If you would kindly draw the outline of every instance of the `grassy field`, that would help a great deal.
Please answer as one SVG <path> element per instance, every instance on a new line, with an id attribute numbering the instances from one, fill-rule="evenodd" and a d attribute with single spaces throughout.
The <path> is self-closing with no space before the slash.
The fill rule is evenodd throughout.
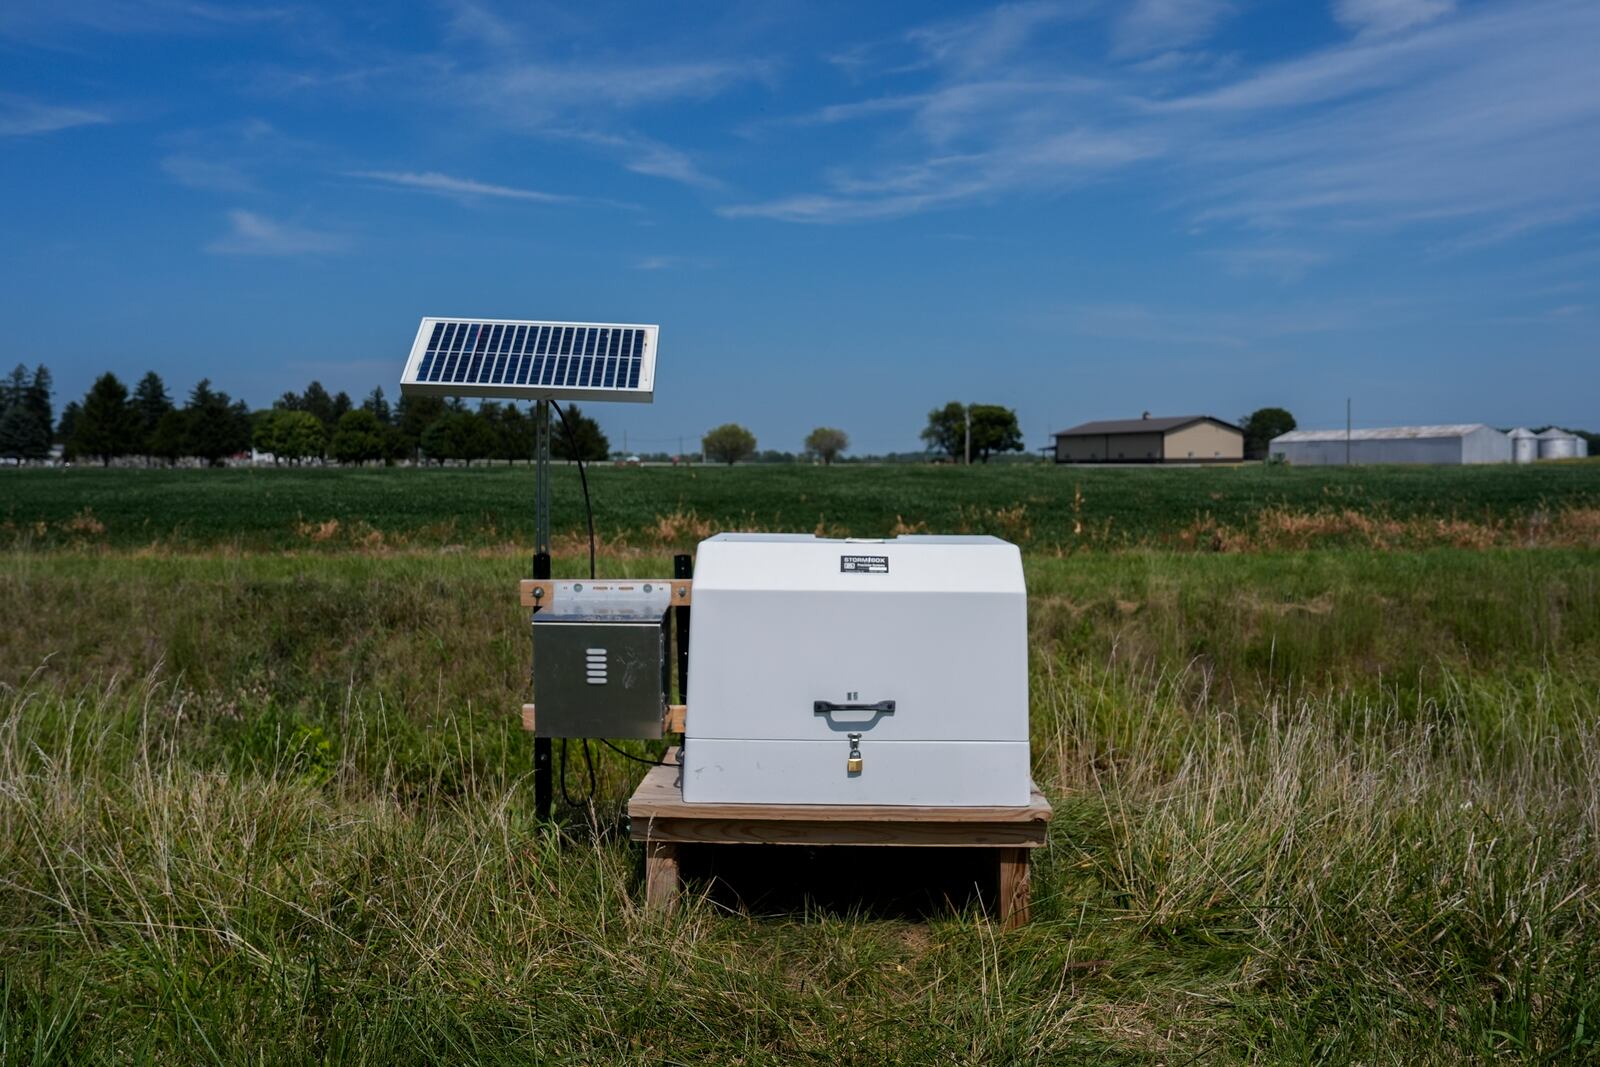
<path id="1" fill-rule="evenodd" d="M 808 530 L 879 537 L 906 529 L 993 532 L 1039 550 L 1145 545 L 1204 548 L 1265 537 L 1276 548 L 1306 542 L 1366 545 L 1375 540 L 1448 544 L 1483 536 L 1509 541 L 1545 535 L 1572 538 L 1549 525 L 1571 509 L 1600 509 L 1600 460 L 1519 467 L 1312 469 L 1252 466 L 1218 469 L 1104 469 L 1006 465 L 991 467 L 840 467 L 824 470 L 801 466 L 599 469 L 591 471 L 598 530 L 611 545 L 648 548 L 689 547 L 709 531 L 724 529 Z M 97 542 L 119 547 L 232 545 L 249 549 L 525 544 L 532 534 L 532 478 L 528 467 L 475 469 L 29 470 L 0 472 L 0 541 L 34 546 Z M 575 534 L 584 524 L 575 469 L 558 465 L 553 489 L 556 530 Z"/>
<path id="2" fill-rule="evenodd" d="M 1349 472 L 779 471 L 603 471 L 597 488 L 610 574 L 662 574 L 686 520 L 738 525 L 741 492 L 767 527 L 824 497 L 823 518 L 869 534 L 885 514 L 941 531 L 978 512 L 1071 517 L 1074 485 L 1140 548 L 1031 539 L 1028 556 L 1034 773 L 1058 807 L 1050 843 L 1037 858 L 1034 923 L 1000 936 L 961 856 L 789 855 L 779 877 L 738 850 L 703 859 L 719 874 L 667 921 L 642 913 L 638 854 L 621 833 L 622 806 L 641 768 L 597 748 L 593 797 L 580 751 L 570 751 L 559 831 L 532 820 L 530 746 L 511 713 L 525 695 L 527 632 L 510 590 L 527 567 L 515 522 L 489 519 L 497 493 L 524 487 L 527 473 L 320 472 L 28 473 L 5 505 L 17 532 L 0 576 L 0 1063 L 154 1062 L 987 1063 L 1422 1063 L 1595 1061 L 1600 1013 L 1600 539 L 1584 524 L 1596 479 L 1591 467 L 1535 469 L 1538 486 L 1486 472 Z M 1223 505 L 1202 539 L 1157 507 Z M 1293 540 L 1270 512 L 1337 529 Z M 444 489 L 477 502 L 449 530 Z M 64 529 L 88 509 L 103 531 Z"/>

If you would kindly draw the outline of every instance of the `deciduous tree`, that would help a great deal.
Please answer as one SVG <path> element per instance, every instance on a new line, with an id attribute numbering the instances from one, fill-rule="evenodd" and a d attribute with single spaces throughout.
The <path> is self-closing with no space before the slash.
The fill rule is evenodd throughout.
<path id="1" fill-rule="evenodd" d="M 817 427 L 806 437 L 804 444 L 806 450 L 817 455 L 827 467 L 843 452 L 849 448 L 849 438 L 845 431 L 828 427 Z"/>
<path id="2" fill-rule="evenodd" d="M 330 444 L 331 455 L 341 464 L 361 464 L 383 458 L 385 445 L 383 425 L 372 411 L 363 408 L 347 412 L 342 416 Z"/>
<path id="3" fill-rule="evenodd" d="M 1008 451 L 1021 451 L 1024 446 L 1018 421 L 1014 411 L 1000 405 L 986 404 L 963 405 L 958 402 L 951 402 L 942 408 L 931 411 L 921 437 L 931 447 L 959 461 L 967 456 L 967 429 L 970 416 L 971 454 L 981 462 L 987 462 L 991 455 Z"/>
<path id="4" fill-rule="evenodd" d="M 731 422 L 717 427 L 706 434 L 702 442 L 703 451 L 708 460 L 725 463 L 730 466 L 753 455 L 757 448 L 757 440 L 754 434 L 743 426 Z"/>
<path id="5" fill-rule="evenodd" d="M 1271 439 L 1296 429 L 1296 421 L 1289 411 L 1281 407 L 1264 407 L 1253 412 L 1240 422 L 1244 433 L 1244 451 L 1246 458 L 1258 459 L 1266 457 Z"/>
<path id="6" fill-rule="evenodd" d="M 460 460 L 469 466 L 473 461 L 493 454 L 495 443 L 494 432 L 483 417 L 472 411 L 447 411 L 431 423 L 422 434 L 421 447 L 424 454 L 437 461 Z"/>

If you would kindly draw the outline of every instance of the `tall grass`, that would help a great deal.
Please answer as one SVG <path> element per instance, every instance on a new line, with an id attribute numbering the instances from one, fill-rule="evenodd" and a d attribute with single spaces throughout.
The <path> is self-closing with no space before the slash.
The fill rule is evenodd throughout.
<path id="1" fill-rule="evenodd" d="M 641 912 L 636 855 L 611 820 L 628 787 L 627 769 L 606 763 L 596 807 L 560 833 L 534 823 L 522 761 L 483 758 L 475 743 L 491 725 L 443 708 L 436 726 L 450 741 L 423 778 L 408 763 L 410 729 L 380 704 L 352 697 L 337 737 L 251 745 L 222 723 L 196 721 L 182 685 L 150 679 L 73 690 L 9 689 L 0 700 L 0 1008 L 6 1061 L 429 1062 L 444 1058 L 557 1062 L 1080 1062 L 1291 1061 L 1455 1063 L 1507 1055 L 1564 1063 L 1592 1055 L 1600 977 L 1595 908 L 1595 698 L 1559 679 L 1446 686 L 1424 724 L 1377 700 L 1320 697 L 1244 714 L 1226 702 L 1195 704 L 1180 679 L 1076 666 L 1052 670 L 1036 694 L 1036 764 L 1059 809 L 1050 845 L 1037 860 L 1035 923 L 1003 939 L 983 919 L 984 900 L 932 918 L 838 911 L 752 916 L 697 895 L 671 920 Z M 1472 724 L 1495 715 L 1515 742 L 1487 752 Z"/>
<path id="2" fill-rule="evenodd" d="M 844 891 L 776 908 L 757 901 L 770 857 L 733 851 L 672 919 L 642 912 L 637 851 L 622 835 L 622 807 L 641 769 L 601 750 L 593 799 L 575 752 L 558 831 L 532 819 L 529 745 L 512 715 L 526 678 L 526 640 L 509 592 L 521 564 L 500 553 L 414 557 L 12 553 L 0 571 L 0 615 L 13 620 L 0 664 L 0 1063 L 219 1062 L 924 1063 L 1459 1062 L 1593 1060 L 1600 992 L 1596 775 L 1600 770 L 1600 570 L 1591 551 L 1439 551 L 1216 556 L 1141 554 L 1030 559 L 1034 773 L 1058 807 L 1050 843 L 1036 859 L 1034 923 L 1003 937 L 985 919 L 992 897 L 958 890 L 983 874 L 960 854 L 925 858 L 784 854 L 797 884 L 842 881 Z M 952 899 L 897 901 L 888 890 L 924 880 Z M 660 573 L 666 558 L 609 559 L 634 574 Z"/>

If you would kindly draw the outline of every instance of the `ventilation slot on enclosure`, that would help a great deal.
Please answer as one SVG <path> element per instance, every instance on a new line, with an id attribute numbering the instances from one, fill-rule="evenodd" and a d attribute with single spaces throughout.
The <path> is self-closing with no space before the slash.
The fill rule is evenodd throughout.
<path id="1" fill-rule="evenodd" d="M 585 650 L 585 665 L 587 682 L 592 685 L 604 685 L 607 681 L 607 651 L 603 648 L 590 648 Z"/>

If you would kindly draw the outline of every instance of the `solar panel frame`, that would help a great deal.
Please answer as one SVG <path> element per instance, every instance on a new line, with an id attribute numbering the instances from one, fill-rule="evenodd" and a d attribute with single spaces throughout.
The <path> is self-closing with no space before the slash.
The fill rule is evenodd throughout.
<path id="1" fill-rule="evenodd" d="M 647 324 L 559 322 L 542 320 L 505 320 L 462 317 L 425 317 L 421 321 L 401 378 L 401 394 L 535 400 L 540 399 L 594 400 L 645 403 L 653 401 L 653 381 L 659 326 Z"/>

